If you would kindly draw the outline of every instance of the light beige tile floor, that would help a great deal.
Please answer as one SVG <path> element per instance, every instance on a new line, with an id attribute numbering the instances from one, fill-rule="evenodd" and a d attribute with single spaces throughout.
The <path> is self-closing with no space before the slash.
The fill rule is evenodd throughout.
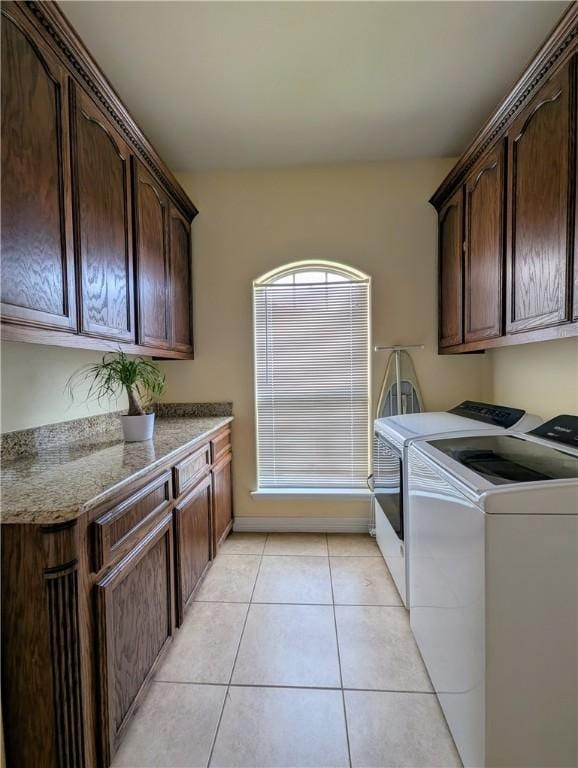
<path id="1" fill-rule="evenodd" d="M 220 547 L 220 554 L 239 554 L 248 555 L 246 554 L 261 555 L 263 552 L 267 538 L 267 534 L 263 533 L 232 533 Z"/>
<path id="2" fill-rule="evenodd" d="M 327 538 L 325 534 L 308 533 L 286 534 L 279 533 L 275 534 L 269 534 L 265 547 L 264 554 L 269 555 L 305 555 L 328 556 L 328 551 Z"/>
<path id="3" fill-rule="evenodd" d="M 253 555 L 236 555 L 220 554 L 211 567 L 204 581 L 198 590 L 195 597 L 195 601 L 226 602 L 238 602 L 245 603 L 250 601 L 261 562 L 261 556 Z"/>
<path id="4" fill-rule="evenodd" d="M 169 683 L 153 682 L 113 761 L 113 768 L 190 768 L 207 765 L 227 690 L 227 686 L 187 685 L 180 683 Z"/>
<path id="5" fill-rule="evenodd" d="M 277 603 L 324 604 L 331 605 L 333 601 L 328 557 L 295 555 L 296 556 L 278 555 L 265 555 L 263 559 L 255 587 L 253 598 L 254 602 Z"/>
<path id="6" fill-rule="evenodd" d="M 346 605 L 402 606 L 402 602 L 392 578 L 382 557 L 354 556 L 330 557 L 330 564 L 335 604 Z"/>
<path id="7" fill-rule="evenodd" d="M 211 683 L 229 683 L 249 605 L 245 603 L 196 602 L 192 604 L 180 629 L 176 634 L 172 644 L 156 675 L 157 680 L 171 682 Z"/>
<path id="8" fill-rule="evenodd" d="M 347 721 L 350 741 L 352 765 L 356 768 L 385 768 L 389 766 L 404 766 L 408 768 L 448 768 L 461 765 L 452 739 L 449 733 L 440 707 L 435 696 L 430 694 L 356 691 L 345 691 Z"/>
<path id="9" fill-rule="evenodd" d="M 177 768 L 181 766 L 237 766 L 241 768 L 338 768 L 381 768 L 397 766 L 457 766 L 460 762 L 409 626 L 408 617 L 375 543 L 369 536 L 341 534 L 234 534 L 226 542 L 204 581 L 115 758 L 114 766 Z"/>
<path id="10" fill-rule="evenodd" d="M 211 766 L 234 767 L 292 768 L 316 766 L 325 766 L 334 768 L 349 766 L 347 738 L 343 704 L 341 691 L 315 690 L 305 690 L 297 688 L 281 688 L 237 687 L 230 689 L 224 709 L 211 761 Z"/>
<path id="11" fill-rule="evenodd" d="M 342 676 L 344 688 L 396 691 L 409 691 L 428 692 L 432 691 L 431 683 L 410 629 L 408 612 L 402 607 L 348 606 L 336 606 L 335 610 Z"/>
<path id="12" fill-rule="evenodd" d="M 329 555 L 334 556 L 364 556 L 381 557 L 381 554 L 374 539 L 368 535 L 362 534 L 327 534 Z"/>
<path id="13" fill-rule="evenodd" d="M 333 607 L 328 605 L 279 605 L 251 604 L 236 662 L 232 681 L 237 684 L 306 686 L 341 688 Z"/>

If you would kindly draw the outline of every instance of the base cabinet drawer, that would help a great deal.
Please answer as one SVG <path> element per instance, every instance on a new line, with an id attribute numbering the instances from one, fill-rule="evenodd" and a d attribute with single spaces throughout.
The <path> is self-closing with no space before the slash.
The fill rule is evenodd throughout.
<path id="1" fill-rule="evenodd" d="M 226 454 L 231 451 L 231 429 L 228 427 L 215 436 L 211 441 L 211 461 L 213 465 L 220 460 Z"/>
<path id="2" fill-rule="evenodd" d="M 168 512 L 138 545 L 96 583 L 96 622 L 99 693 L 102 764 L 108 766 L 121 740 L 123 732 L 140 697 L 174 631 L 174 578 L 172 513 Z"/>
<path id="3" fill-rule="evenodd" d="M 131 550 L 169 509 L 171 504 L 171 472 L 167 471 L 96 518 L 92 525 L 92 550 L 93 568 L 96 573 Z"/>
<path id="4" fill-rule="evenodd" d="M 175 466 L 174 471 L 174 477 L 175 495 L 177 498 L 194 487 L 199 480 L 210 470 L 211 462 L 211 450 L 208 443 L 184 459 Z"/>
<path id="5" fill-rule="evenodd" d="M 231 528 L 233 521 L 232 494 L 232 457 L 230 452 L 214 467 L 212 475 L 213 491 L 214 549 L 215 555 L 220 544 Z"/>
<path id="6" fill-rule="evenodd" d="M 182 622 L 186 606 L 190 600 L 211 559 L 212 551 L 211 541 L 212 537 L 211 512 L 212 508 L 212 495 L 211 476 L 208 475 L 180 502 L 175 505 L 174 512 L 176 547 L 176 591 L 177 619 L 179 626 Z"/>

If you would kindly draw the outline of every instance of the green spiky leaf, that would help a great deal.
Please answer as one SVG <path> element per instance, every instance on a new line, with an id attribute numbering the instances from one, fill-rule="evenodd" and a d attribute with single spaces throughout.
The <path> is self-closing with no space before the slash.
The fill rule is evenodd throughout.
<path id="1" fill-rule="evenodd" d="M 100 404 L 105 400 L 116 399 L 126 390 L 129 402 L 129 415 L 141 415 L 146 404 L 162 395 L 166 387 L 166 379 L 156 363 L 141 357 L 128 357 L 121 349 L 116 353 L 109 353 L 103 356 L 100 362 L 84 366 L 75 372 L 67 381 L 66 388 L 73 401 L 76 389 L 88 385 L 85 398 L 86 402 L 95 400 Z"/>

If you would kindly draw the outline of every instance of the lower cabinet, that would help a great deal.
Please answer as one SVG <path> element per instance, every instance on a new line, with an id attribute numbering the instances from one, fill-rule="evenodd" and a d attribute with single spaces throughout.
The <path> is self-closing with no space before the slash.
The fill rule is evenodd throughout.
<path id="1" fill-rule="evenodd" d="M 232 458 L 231 453 L 229 453 L 214 466 L 212 475 L 213 489 L 213 504 L 214 512 L 213 516 L 214 524 L 214 552 L 216 553 L 219 545 L 231 529 L 233 517 L 232 502 Z"/>
<path id="2" fill-rule="evenodd" d="M 176 590 L 177 620 L 180 626 L 183 620 L 185 608 L 192 596 L 210 561 L 212 552 L 211 539 L 212 484 L 211 475 L 207 474 L 174 508 L 176 551 Z"/>
<path id="3" fill-rule="evenodd" d="M 109 768 L 133 714 L 145 692 L 213 556 L 232 524 L 230 427 L 208 434 L 206 441 L 153 469 L 78 517 L 53 523 L 2 524 L 1 593 L 2 698 L 6 741 L 6 764 L 20 768 Z"/>
<path id="4" fill-rule="evenodd" d="M 141 542 L 95 584 L 98 671 L 97 676 L 100 687 L 99 727 L 103 764 L 108 766 L 114 753 L 118 747 L 125 727 L 158 659 L 171 639 L 174 628 L 173 532 L 172 513 L 168 511 Z"/>

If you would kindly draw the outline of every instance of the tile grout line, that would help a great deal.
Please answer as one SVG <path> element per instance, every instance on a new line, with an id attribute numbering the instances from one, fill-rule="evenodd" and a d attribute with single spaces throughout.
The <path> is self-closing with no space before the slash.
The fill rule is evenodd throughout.
<path id="1" fill-rule="evenodd" d="M 402 609 L 407 612 L 407 610 L 403 605 L 386 603 L 313 603 L 286 601 L 288 602 L 266 601 L 256 601 L 252 600 L 250 604 L 257 605 L 291 605 L 295 606 L 299 605 L 313 607 L 327 607 L 333 605 L 337 607 L 354 608 L 352 607 L 365 608 L 373 607 L 380 608 L 395 608 Z M 193 600 L 195 603 L 208 604 L 217 604 L 240 605 L 248 604 L 246 601 Z"/>
<path id="2" fill-rule="evenodd" d="M 412 694 L 430 696 L 436 696 L 435 690 L 428 691 L 409 689 L 381 689 L 345 687 L 342 689 L 336 686 L 312 686 L 301 684 L 300 685 L 253 683 L 222 683 L 202 681 L 190 681 L 160 680 L 154 679 L 153 684 L 159 683 L 171 685 L 188 685 L 223 688 L 227 687 L 232 688 L 256 688 L 300 690 L 306 691 L 317 690 L 334 691 L 336 692 L 342 690 L 348 692 L 406 694 Z"/>
<path id="3" fill-rule="evenodd" d="M 211 765 L 212 760 L 224 712 L 229 696 L 233 675 L 249 615 L 252 600 L 263 560 L 263 555 L 269 535 L 267 533 L 260 558 L 258 567 L 250 597 L 245 618 L 239 640 L 229 679 L 225 693 L 221 710 L 207 762 L 207 768 Z"/>
<path id="4" fill-rule="evenodd" d="M 352 768 L 351 750 L 345 700 L 345 695 L 343 685 L 343 679 L 339 643 L 335 605 L 335 598 L 333 586 L 331 563 L 331 558 L 329 555 L 329 542 L 326 534 L 328 553 L 328 558 L 330 581 L 332 600 L 332 607 L 334 622 L 335 635 L 339 673 L 342 701 L 345 730 L 347 747 L 349 764 L 350 768 Z"/>
<path id="5" fill-rule="evenodd" d="M 306 553 L 302 552 L 264 553 L 261 555 L 264 557 L 330 557 L 336 558 L 383 559 L 380 555 L 364 555 L 360 554 L 350 555 L 343 555 L 325 554 L 321 555 L 313 553 Z M 257 552 L 226 552 L 222 553 L 222 557 L 241 557 L 258 556 L 261 554 Z"/>

